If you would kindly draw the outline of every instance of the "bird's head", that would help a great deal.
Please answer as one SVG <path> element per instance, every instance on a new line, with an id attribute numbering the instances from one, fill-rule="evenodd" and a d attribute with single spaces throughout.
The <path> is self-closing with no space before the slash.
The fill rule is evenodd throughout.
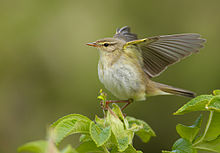
<path id="1" fill-rule="evenodd" d="M 115 38 L 103 38 L 105 39 L 101 39 L 96 41 L 92 43 L 87 43 L 87 45 L 92 46 L 97 48 L 101 51 L 110 53 L 116 51 L 116 50 L 119 51 L 123 49 L 123 47 L 126 43 L 127 42 L 121 39 Z"/>

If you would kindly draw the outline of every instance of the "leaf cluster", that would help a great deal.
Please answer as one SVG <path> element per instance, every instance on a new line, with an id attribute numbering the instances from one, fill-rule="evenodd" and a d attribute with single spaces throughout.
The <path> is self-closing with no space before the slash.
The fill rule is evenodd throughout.
<path id="1" fill-rule="evenodd" d="M 118 105 L 113 104 L 113 108 L 106 112 L 106 117 L 102 118 L 96 116 L 94 121 L 82 115 L 78 114 L 71 114 L 63 117 L 59 119 L 51 125 L 51 134 L 48 141 L 41 140 L 28 143 L 22 146 L 18 150 L 19 152 L 23 151 L 27 151 L 37 153 L 80 153 L 95 152 L 116 153 L 120 152 L 127 153 L 141 153 L 141 151 L 137 151 L 132 145 L 132 141 L 135 134 L 145 143 L 149 141 L 152 136 L 156 136 L 154 132 L 148 124 L 141 120 L 136 119 L 132 117 L 124 117 Z M 81 134 L 80 141 L 80 145 L 74 148 L 69 145 L 61 151 L 58 150 L 57 147 L 62 141 L 64 138 L 77 133 Z"/>
<path id="2" fill-rule="evenodd" d="M 201 130 L 202 119 L 202 115 L 200 115 L 192 126 L 187 126 L 180 124 L 179 123 L 176 127 L 177 133 L 179 134 L 181 138 L 177 140 L 174 144 L 172 148 L 172 151 L 163 151 L 163 153 L 197 153 L 198 149 L 203 150 L 214 152 L 220 152 L 220 90 L 215 90 L 214 92 L 213 90 L 213 95 L 201 95 L 191 100 L 179 109 L 173 114 L 178 115 L 180 115 L 191 112 L 196 111 L 209 111 L 209 117 L 204 131 L 202 131 L 199 135 L 199 131 Z"/>
<path id="3" fill-rule="evenodd" d="M 96 115 L 94 121 L 80 114 L 71 114 L 63 117 L 54 122 L 50 127 L 48 140 L 40 140 L 27 143 L 17 149 L 19 152 L 26 151 L 36 153 L 93 153 L 97 152 L 104 153 L 139 153 L 143 152 L 135 149 L 132 144 L 133 142 L 134 135 L 136 135 L 146 144 L 152 136 L 155 136 L 155 133 L 147 123 L 141 120 L 127 116 L 125 118 L 118 105 L 113 104 L 111 109 L 106 103 L 106 95 L 101 90 L 99 98 L 103 101 L 103 106 L 109 109 L 103 113 L 105 117 L 101 118 Z M 220 90 L 215 90 L 212 95 L 201 95 L 191 100 L 175 112 L 174 115 L 180 115 L 191 112 L 198 111 L 209 111 L 209 117 L 204 130 L 200 129 L 203 121 L 203 116 L 201 115 L 197 118 L 193 125 L 187 126 L 179 123 L 176 127 L 176 130 L 180 137 L 173 145 L 171 151 L 161 151 L 164 153 L 196 153 L 200 150 L 203 150 L 220 153 Z M 62 149 L 59 149 L 59 144 L 67 137 L 76 133 L 80 134 L 80 144 L 73 147 L 69 145 Z"/>

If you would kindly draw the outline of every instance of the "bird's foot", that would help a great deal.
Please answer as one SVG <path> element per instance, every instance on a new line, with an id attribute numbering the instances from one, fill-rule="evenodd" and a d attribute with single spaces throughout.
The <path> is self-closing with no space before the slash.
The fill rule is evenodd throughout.
<path id="1" fill-rule="evenodd" d="M 127 106 L 133 102 L 133 99 L 129 99 L 127 100 L 109 100 L 105 101 L 105 104 L 102 100 L 101 102 L 101 106 L 103 110 L 108 110 L 109 106 L 109 104 L 116 103 L 127 103 L 122 107 L 121 108 L 122 112 Z"/>

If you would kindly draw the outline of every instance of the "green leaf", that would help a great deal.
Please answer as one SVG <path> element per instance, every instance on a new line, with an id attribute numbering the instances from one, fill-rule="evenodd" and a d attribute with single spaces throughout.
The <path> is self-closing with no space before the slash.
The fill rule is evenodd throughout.
<path id="1" fill-rule="evenodd" d="M 207 110 L 206 108 L 206 104 L 214 97 L 211 95 L 200 95 L 202 96 L 197 96 L 197 97 L 191 100 L 187 103 L 184 105 L 173 114 L 176 115 L 180 115 L 184 114 L 188 112 L 197 111 L 202 111 Z"/>
<path id="2" fill-rule="evenodd" d="M 105 94 L 101 88 L 99 92 L 101 94 L 96 98 L 102 100 L 103 100 L 104 104 L 105 102 L 107 97 L 106 92 Z"/>
<path id="3" fill-rule="evenodd" d="M 64 148 L 61 152 L 62 153 L 78 153 L 75 149 L 70 146 L 72 145 L 68 145 L 68 146 Z"/>
<path id="4" fill-rule="evenodd" d="M 82 134 L 80 137 L 79 141 L 82 143 L 84 142 L 91 141 L 92 141 L 92 139 L 90 135 L 91 134 Z"/>
<path id="5" fill-rule="evenodd" d="M 180 124 L 179 123 L 176 127 L 177 132 L 181 137 L 186 139 L 190 141 L 191 142 L 192 142 L 198 133 L 200 129 L 202 122 L 202 115 L 200 115 L 192 126 L 187 126 Z"/>
<path id="6" fill-rule="evenodd" d="M 142 151 L 138 151 L 130 144 L 129 144 L 127 149 L 121 153 L 142 153 Z M 113 148 L 111 151 L 111 153 L 119 153 L 117 149 L 118 148 Z"/>
<path id="7" fill-rule="evenodd" d="M 116 114 L 119 119 L 124 123 L 125 129 L 128 129 L 129 128 L 129 124 L 127 120 L 128 119 L 125 119 L 123 114 L 120 108 L 117 104 L 113 103 L 112 105 L 113 107 L 112 111 Z"/>
<path id="8" fill-rule="evenodd" d="M 18 148 L 18 152 L 24 152 L 22 151 L 37 153 L 45 153 L 46 147 L 47 149 L 47 143 L 48 145 L 47 141 L 39 140 L 40 141 L 35 141 L 27 143 Z"/>
<path id="9" fill-rule="evenodd" d="M 104 97 L 102 96 L 98 96 L 97 99 L 104 100 Z"/>
<path id="10" fill-rule="evenodd" d="M 109 139 L 111 135 L 111 131 L 110 126 L 103 129 L 99 128 L 94 122 L 91 122 L 90 127 L 90 133 L 91 137 L 95 143 L 96 143 L 97 147 L 101 146 Z"/>
<path id="11" fill-rule="evenodd" d="M 218 136 L 215 140 L 209 141 L 204 141 L 196 145 L 195 148 L 205 150 L 216 152 L 220 153 L 218 152 L 220 152 L 220 136 Z"/>
<path id="12" fill-rule="evenodd" d="M 99 118 L 96 114 L 95 118 L 95 122 L 97 126 L 101 128 L 106 128 L 104 127 L 110 126 L 106 121 L 104 118 Z"/>
<path id="13" fill-rule="evenodd" d="M 162 150 L 162 153 L 176 153 L 172 151 L 168 151 Z"/>
<path id="14" fill-rule="evenodd" d="M 113 109 L 112 110 L 115 114 L 116 115 L 117 115 L 119 119 L 123 122 L 124 122 L 124 116 L 120 108 L 117 104 L 113 103 L 112 105 Z"/>
<path id="15" fill-rule="evenodd" d="M 113 107 L 112 111 L 116 114 L 119 119 L 124 123 L 125 129 L 128 129 L 129 127 L 128 121 L 125 119 L 123 114 L 120 108 L 117 104 L 113 103 L 112 105 Z"/>
<path id="16" fill-rule="evenodd" d="M 118 150 L 117 146 L 113 146 L 108 148 L 112 148 L 111 149 L 110 153 L 119 153 Z"/>
<path id="17" fill-rule="evenodd" d="M 208 141 L 216 139 L 220 134 L 220 112 L 213 112 L 212 119 L 211 117 L 211 122 L 209 126 L 208 131 L 206 133 L 204 140 Z"/>
<path id="18" fill-rule="evenodd" d="M 95 143 L 92 141 L 87 141 L 89 142 L 85 142 L 79 145 L 76 149 L 77 152 L 82 153 L 92 153 L 99 152 L 103 152 L 103 148 L 101 147 L 97 147 Z"/>
<path id="19" fill-rule="evenodd" d="M 105 126 L 105 120 L 104 119 L 99 117 L 96 115 L 95 118 L 95 122 L 103 127 Z"/>
<path id="20" fill-rule="evenodd" d="M 118 144 L 116 138 L 112 132 L 111 131 L 111 135 L 107 142 L 106 141 L 105 146 L 108 148 L 112 148 L 110 149 L 114 150 L 118 151 Z"/>
<path id="21" fill-rule="evenodd" d="M 194 149 L 191 142 L 183 138 L 181 138 L 177 140 L 174 144 L 172 148 L 172 152 L 179 153 L 197 153 L 196 149 Z"/>
<path id="22" fill-rule="evenodd" d="M 77 118 L 71 117 L 67 118 L 65 118 L 59 121 L 59 123 L 55 124 L 54 131 L 55 139 L 55 143 L 58 144 L 66 137 L 72 134 L 77 133 L 89 133 L 89 129 L 90 123 L 92 121 L 85 119 L 85 120 Z"/>
<path id="23" fill-rule="evenodd" d="M 124 150 L 128 148 L 129 141 L 129 137 L 127 136 L 122 136 L 118 137 L 117 135 L 116 139 L 117 137 L 118 148 L 119 152 L 123 152 Z"/>
<path id="24" fill-rule="evenodd" d="M 62 121 L 66 119 L 70 119 L 70 118 L 74 119 L 78 121 L 81 120 L 89 122 L 91 122 L 91 120 L 85 116 L 84 116 L 80 114 L 70 114 L 68 115 L 67 115 L 59 119 L 53 123 L 52 123 L 51 127 L 54 127 L 58 125 L 56 124 L 58 124 Z"/>
<path id="25" fill-rule="evenodd" d="M 114 112 L 108 111 L 107 114 L 107 118 L 106 118 L 108 123 L 110 124 L 112 132 L 115 137 L 117 143 L 118 151 L 121 152 L 122 152 L 127 149 L 128 145 L 132 143 L 133 136 L 133 132 L 129 130 L 125 129 L 125 127 L 122 121 L 118 118 Z"/>
<path id="26" fill-rule="evenodd" d="M 141 151 L 137 151 L 130 143 L 128 146 L 128 148 L 122 153 L 141 153 Z"/>
<path id="27" fill-rule="evenodd" d="M 218 89 L 213 91 L 213 95 L 220 95 L 220 90 Z"/>
<path id="28" fill-rule="evenodd" d="M 129 124 L 129 128 L 135 132 L 135 134 L 139 136 L 144 143 L 147 143 L 152 136 L 156 136 L 155 132 L 152 129 L 147 123 L 141 120 L 139 120 L 135 118 L 127 116 L 126 119 L 127 119 Z"/>
<path id="29" fill-rule="evenodd" d="M 206 108 L 209 110 L 214 110 L 220 112 L 220 96 L 218 95 L 219 96 L 214 96 L 209 102 L 208 104 L 207 102 Z"/>

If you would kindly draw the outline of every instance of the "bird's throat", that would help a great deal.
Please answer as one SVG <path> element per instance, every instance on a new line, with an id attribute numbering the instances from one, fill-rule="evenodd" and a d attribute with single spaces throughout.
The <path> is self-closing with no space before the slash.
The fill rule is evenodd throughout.
<path id="1" fill-rule="evenodd" d="M 116 50 L 113 52 L 99 51 L 100 55 L 100 61 L 102 64 L 103 65 L 108 66 L 106 67 L 114 65 L 114 63 L 118 61 L 120 58 L 122 54 L 120 51 Z"/>

